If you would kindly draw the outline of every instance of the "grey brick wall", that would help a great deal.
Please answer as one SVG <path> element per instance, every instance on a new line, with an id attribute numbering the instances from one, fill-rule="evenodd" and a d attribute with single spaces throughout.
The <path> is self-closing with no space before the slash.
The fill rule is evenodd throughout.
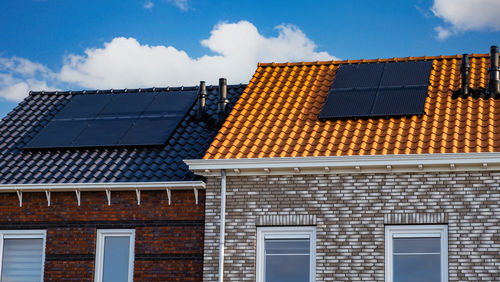
<path id="1" fill-rule="evenodd" d="M 449 281 L 481 280 L 486 281 L 500 281 L 500 172 L 421 173 L 368 174 L 269 176 L 244 176 L 227 178 L 227 198 L 225 268 L 224 276 L 227 281 L 255 281 L 256 234 L 257 226 L 271 223 L 292 225 L 311 224 L 317 227 L 317 240 L 316 281 L 384 281 L 384 225 L 389 224 L 448 224 Z M 205 239 L 204 248 L 204 281 L 216 281 L 218 268 L 218 244 L 220 189 L 220 177 L 208 177 L 206 196 Z"/>

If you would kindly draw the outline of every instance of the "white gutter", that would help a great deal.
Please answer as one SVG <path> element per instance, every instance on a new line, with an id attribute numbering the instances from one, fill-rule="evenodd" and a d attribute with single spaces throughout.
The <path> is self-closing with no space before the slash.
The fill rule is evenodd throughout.
<path id="1" fill-rule="evenodd" d="M 166 190 L 168 197 L 169 205 L 171 202 L 171 190 L 193 190 L 194 192 L 196 204 L 198 204 L 198 189 L 205 189 L 206 185 L 203 181 L 176 181 L 174 182 L 124 182 L 102 183 L 57 183 L 23 184 L 0 184 L 0 193 L 10 193 L 15 192 L 18 196 L 21 207 L 22 205 L 22 192 L 45 192 L 49 207 L 51 192 L 75 192 L 79 206 L 80 205 L 81 193 L 89 191 L 95 192 L 100 191 L 105 191 L 108 201 L 109 206 L 111 202 L 111 191 L 136 191 L 138 205 L 140 205 L 140 191 Z"/>
<path id="2" fill-rule="evenodd" d="M 210 159 L 184 160 L 190 169 L 197 174 L 208 176 L 212 176 L 216 175 L 220 169 L 228 169 L 227 175 L 239 175 L 269 174 L 322 173 L 328 172 L 337 173 L 413 171 L 425 171 L 473 170 L 486 169 L 491 170 L 500 169 L 500 153 L 449 153 L 443 154 L 439 154 L 424 154 L 390 155 L 348 156 L 313 157 L 262 158 L 232 159 Z"/>
<path id="3" fill-rule="evenodd" d="M 219 251 L 219 282 L 223 282 L 224 264 L 224 255 L 225 233 L 225 218 L 226 196 L 226 174 L 224 169 L 220 170 L 221 176 L 221 197 L 220 220 L 220 228 Z"/>

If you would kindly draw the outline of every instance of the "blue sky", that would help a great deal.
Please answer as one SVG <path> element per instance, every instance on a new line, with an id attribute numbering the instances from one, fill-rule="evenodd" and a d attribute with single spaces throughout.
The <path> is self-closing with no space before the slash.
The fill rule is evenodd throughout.
<path id="1" fill-rule="evenodd" d="M 487 53 L 490 45 L 500 43 L 500 0 L 485 0 L 471 1 L 467 0 L 321 1 L 249 1 L 141 0 L 119 1 L 18 0 L 0 2 L 0 115 L 3 116 L 28 94 L 29 90 L 79 89 L 195 85 L 202 79 L 214 84 L 218 77 L 226 76 L 229 83 L 247 83 L 256 68 L 256 62 L 329 60 L 337 58 L 349 59 L 471 53 Z"/>

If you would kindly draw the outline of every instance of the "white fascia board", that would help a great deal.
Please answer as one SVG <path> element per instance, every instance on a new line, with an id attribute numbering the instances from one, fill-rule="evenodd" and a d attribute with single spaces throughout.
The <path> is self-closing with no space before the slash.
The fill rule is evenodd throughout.
<path id="1" fill-rule="evenodd" d="M 294 174 L 323 173 L 327 172 L 332 173 L 394 172 L 403 171 L 423 171 L 478 170 L 485 170 L 500 169 L 500 153 L 448 153 L 444 154 L 424 154 L 390 155 L 350 156 L 308 157 L 266 158 L 226 159 L 206 159 L 184 160 L 191 170 L 200 175 L 209 176 L 219 175 L 219 170 L 224 169 L 231 175 L 278 174 Z"/>
<path id="2" fill-rule="evenodd" d="M 131 191 L 138 190 L 142 191 L 155 190 L 163 190 L 167 189 L 174 190 L 184 190 L 201 189 L 205 189 L 206 184 L 202 181 L 177 181 L 173 182 L 125 182 L 103 183 L 51 183 L 17 184 L 0 184 L 0 193 L 7 192 L 14 192 L 18 191 L 27 192 L 41 192 L 45 191 L 58 192 L 81 191 Z"/>

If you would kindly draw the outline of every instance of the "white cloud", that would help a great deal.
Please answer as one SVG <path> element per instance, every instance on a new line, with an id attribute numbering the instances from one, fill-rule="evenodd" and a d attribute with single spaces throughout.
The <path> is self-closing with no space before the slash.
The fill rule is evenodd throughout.
<path id="1" fill-rule="evenodd" d="M 154 7 L 154 3 L 151 1 L 146 1 L 143 6 L 144 8 L 150 10 Z"/>
<path id="2" fill-rule="evenodd" d="M 20 58 L 0 58 L 0 97 L 12 100 L 19 100 L 26 96 L 29 90 L 50 90 L 62 85 L 65 89 L 69 85 L 74 88 L 128 88 L 162 86 L 196 85 L 198 81 L 203 80 L 215 85 L 220 77 L 226 77 L 229 83 L 248 83 L 256 68 L 257 62 L 277 62 L 331 60 L 336 58 L 326 52 L 317 51 L 317 45 L 298 28 L 292 25 L 281 25 L 276 27 L 277 36 L 264 37 L 251 22 L 241 21 L 236 23 L 220 23 L 213 28 L 209 37 L 201 41 L 202 45 L 215 55 L 204 55 L 200 57 L 192 57 L 186 52 L 173 46 L 152 46 L 140 43 L 134 38 L 117 37 L 98 48 L 87 48 L 83 54 L 71 54 L 65 57 L 61 70 L 52 71 L 44 65 Z"/>
<path id="3" fill-rule="evenodd" d="M 31 89 L 38 90 L 55 90 L 56 88 L 47 85 L 47 81 L 53 81 L 57 76 L 45 66 L 26 59 L 17 57 L 5 58 L 0 57 L 0 97 L 7 100 L 14 101 L 21 101 L 28 93 Z"/>
<path id="4" fill-rule="evenodd" d="M 435 28 L 438 38 L 443 39 L 457 33 L 473 30 L 492 30 L 496 31 L 500 30 L 500 0 L 435 0 L 431 10 L 434 14 L 434 15 L 444 20 L 450 27 L 442 27 L 442 26 Z"/>
<path id="5" fill-rule="evenodd" d="M 188 11 L 189 9 L 189 0 L 168 0 L 168 2 L 169 2 L 178 8 L 182 11 Z"/>
<path id="6" fill-rule="evenodd" d="M 452 31 L 441 26 L 438 26 L 434 28 L 437 34 L 437 38 L 440 40 L 444 40 L 453 35 Z"/>
<path id="7" fill-rule="evenodd" d="M 255 70 L 257 62 L 272 62 L 330 60 L 335 58 L 326 52 L 317 52 L 315 43 L 311 40 L 298 28 L 290 25 L 282 25 L 277 27 L 278 35 L 274 37 L 263 37 L 254 25 L 246 21 L 241 21 L 237 23 L 222 23 L 215 26 L 209 38 L 201 41 L 201 44 L 216 54 L 193 58 L 184 51 L 172 46 L 152 46 L 140 44 L 135 38 L 116 38 L 105 44 L 103 48 L 86 49 L 85 55 L 71 55 L 66 58 L 66 62 L 59 74 L 59 79 L 66 82 L 75 83 L 83 87 L 96 88 L 146 87 L 168 85 L 192 85 L 201 80 L 205 80 L 209 83 L 217 83 L 218 77 L 226 77 L 230 83 L 247 83 Z"/>

